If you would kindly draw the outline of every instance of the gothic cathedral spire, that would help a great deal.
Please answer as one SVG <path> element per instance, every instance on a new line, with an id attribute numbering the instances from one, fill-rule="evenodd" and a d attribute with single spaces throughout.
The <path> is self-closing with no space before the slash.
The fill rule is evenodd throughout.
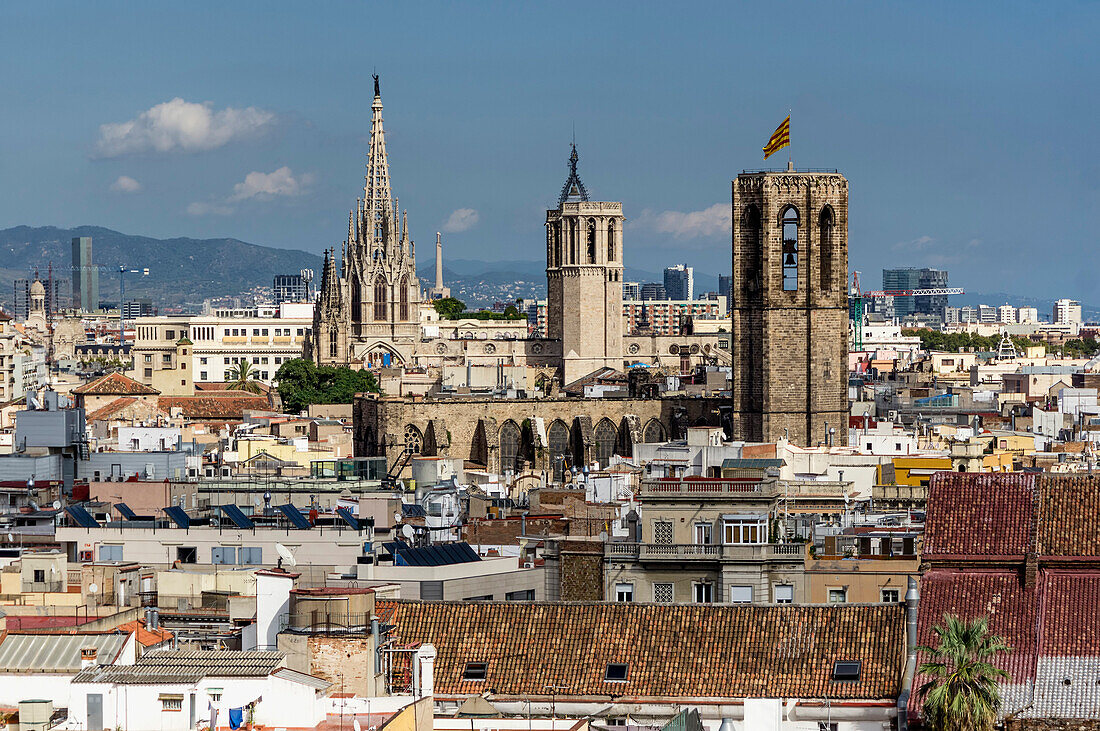
<path id="1" fill-rule="evenodd" d="M 362 222 L 359 228 L 366 233 L 360 236 L 369 257 L 373 259 L 392 255 L 389 246 L 390 242 L 386 240 L 386 228 L 394 225 L 394 206 L 390 183 L 382 113 L 383 107 L 379 89 L 378 75 L 374 75 L 375 93 L 372 105 L 372 114 L 370 138 L 364 189 L 364 209 Z"/>

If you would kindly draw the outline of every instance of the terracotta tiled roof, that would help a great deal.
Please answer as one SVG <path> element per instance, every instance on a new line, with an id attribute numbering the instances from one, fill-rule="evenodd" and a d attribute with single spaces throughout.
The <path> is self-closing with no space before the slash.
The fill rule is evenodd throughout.
<path id="1" fill-rule="evenodd" d="M 90 422 L 108 418 L 122 410 L 126 407 L 137 402 L 137 399 L 132 397 L 120 397 L 89 413 L 86 416 L 86 421 Z"/>
<path id="2" fill-rule="evenodd" d="M 210 392 L 201 396 L 162 396 L 158 399 L 159 409 L 170 413 L 171 408 L 180 407 L 184 418 L 202 420 L 241 420 L 245 410 L 265 410 L 270 408 L 266 397 L 252 394 L 238 395 L 243 392 L 229 391 L 214 395 Z"/>
<path id="3" fill-rule="evenodd" d="M 74 389 L 71 393 L 85 395 L 158 395 L 159 391 L 117 372 L 113 372 Z"/>
<path id="4" fill-rule="evenodd" d="M 137 642 L 144 647 L 151 647 L 169 641 L 173 638 L 173 633 L 163 628 L 159 628 L 156 630 L 147 630 L 145 620 L 135 620 L 121 625 L 117 628 L 124 632 L 135 632 Z"/>
<path id="5" fill-rule="evenodd" d="M 897 697 L 905 651 L 903 606 L 897 605 L 776 606 L 737 606 L 710 604 L 672 605 L 624 603 L 534 603 L 382 601 L 377 606 L 384 621 L 393 625 L 400 643 L 432 643 L 438 649 L 434 679 L 436 693 L 447 696 L 477 695 L 492 688 L 498 696 L 546 695 L 546 686 L 558 686 L 557 695 L 653 697 L 788 697 L 846 699 L 880 699 Z M 833 662 L 856 659 L 862 663 L 859 682 L 832 681 Z M 468 662 L 484 662 L 488 664 L 485 682 L 462 680 Z M 627 663 L 626 682 L 605 681 L 608 663 Z"/>
<path id="6" fill-rule="evenodd" d="M 1034 475 L 1019 473 L 995 474 L 940 472 L 933 475 L 929 488 L 924 555 L 953 555 L 1020 556 L 1028 552 L 1031 541 Z"/>

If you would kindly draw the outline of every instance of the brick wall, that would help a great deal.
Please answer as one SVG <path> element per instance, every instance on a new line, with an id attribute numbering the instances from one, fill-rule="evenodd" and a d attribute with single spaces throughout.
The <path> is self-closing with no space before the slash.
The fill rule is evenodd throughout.
<path id="1" fill-rule="evenodd" d="M 370 637 L 332 637 L 313 635 L 308 638 L 309 673 L 327 680 L 335 684 L 334 692 L 345 692 L 366 696 L 372 695 L 374 691 L 373 678 L 374 655 Z"/>
<path id="2" fill-rule="evenodd" d="M 566 541 L 562 546 L 561 563 L 561 601 L 600 601 L 604 599 L 603 586 L 602 547 L 597 546 L 601 553 L 576 553 L 568 550 L 568 546 L 574 544 Z"/>

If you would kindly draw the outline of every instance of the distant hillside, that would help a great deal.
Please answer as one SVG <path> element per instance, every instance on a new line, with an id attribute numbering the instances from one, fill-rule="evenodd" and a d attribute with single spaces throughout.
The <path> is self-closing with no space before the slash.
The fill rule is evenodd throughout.
<path id="1" fill-rule="evenodd" d="M 11 303 L 13 279 L 29 276 L 36 265 L 44 279 L 48 262 L 53 261 L 55 277 L 71 278 L 71 238 L 90 235 L 93 240 L 93 254 L 96 265 L 112 267 L 124 264 L 131 268 L 150 268 L 149 277 L 127 276 L 126 297 L 150 297 L 158 306 L 202 303 L 203 298 L 239 294 L 257 286 L 271 286 L 274 274 L 296 273 L 303 268 L 312 268 L 319 280 L 322 264 L 321 256 L 297 250 L 272 248 L 231 239 L 155 238 L 129 235 L 94 225 L 70 228 L 20 226 L 0 230 L 0 302 Z M 119 276 L 117 272 L 100 271 L 100 291 L 102 300 L 113 301 L 118 299 Z"/>

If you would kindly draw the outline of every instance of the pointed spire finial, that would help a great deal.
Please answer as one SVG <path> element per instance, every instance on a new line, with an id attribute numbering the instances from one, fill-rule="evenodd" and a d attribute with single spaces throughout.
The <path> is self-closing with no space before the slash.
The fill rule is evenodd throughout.
<path id="1" fill-rule="evenodd" d="M 577 172 L 577 166 L 579 158 L 576 148 L 575 141 L 571 145 L 571 153 L 569 159 L 569 165 L 570 171 L 566 182 L 563 187 L 558 201 L 559 206 L 571 198 L 583 201 L 588 201 L 589 199 L 587 191 Z"/>
<path id="2" fill-rule="evenodd" d="M 380 97 L 380 92 L 379 75 L 375 73 L 376 74 L 372 74 L 373 79 L 374 83 L 374 93 L 375 97 Z"/>

